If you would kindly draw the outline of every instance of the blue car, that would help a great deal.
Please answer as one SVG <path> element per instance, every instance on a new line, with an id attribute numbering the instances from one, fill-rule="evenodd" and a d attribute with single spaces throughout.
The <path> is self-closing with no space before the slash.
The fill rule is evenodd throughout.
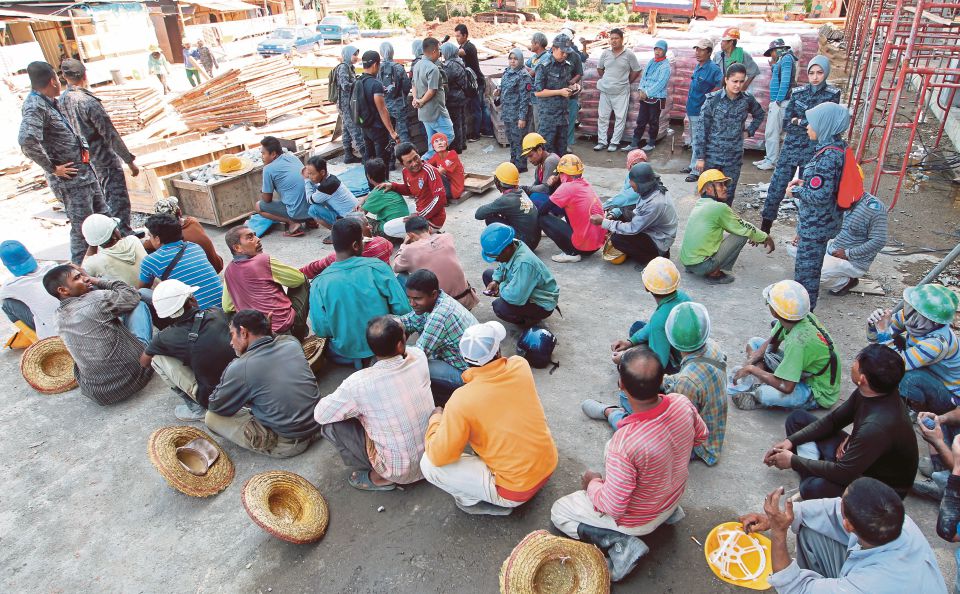
<path id="1" fill-rule="evenodd" d="M 342 43 L 360 37 L 360 30 L 357 24 L 344 16 L 337 15 L 325 17 L 317 26 L 317 29 L 323 41 L 332 40 Z"/>
<path id="2" fill-rule="evenodd" d="M 263 57 L 290 53 L 294 51 L 300 51 L 314 48 L 318 49 L 323 42 L 318 32 L 306 27 L 283 27 L 275 30 L 263 41 L 258 44 L 257 51 Z"/>

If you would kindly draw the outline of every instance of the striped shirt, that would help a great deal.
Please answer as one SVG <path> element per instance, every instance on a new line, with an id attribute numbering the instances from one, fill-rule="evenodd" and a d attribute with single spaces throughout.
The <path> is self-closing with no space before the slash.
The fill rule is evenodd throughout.
<path id="1" fill-rule="evenodd" d="M 694 453 L 710 467 L 717 463 L 723 443 L 727 413 L 726 386 L 726 356 L 712 339 L 708 341 L 703 348 L 687 355 L 680 361 L 680 370 L 677 374 L 664 377 L 663 386 L 672 392 L 686 395 L 696 407 L 710 432 L 704 444 L 694 447 Z M 715 361 L 723 364 L 718 365 Z"/>
<path id="2" fill-rule="evenodd" d="M 416 346 L 424 351 L 430 359 L 437 359 L 445 362 L 461 371 L 467 370 L 468 366 L 461 354 L 459 343 L 464 332 L 468 327 L 478 324 L 477 319 L 457 301 L 442 291 L 441 291 L 432 311 L 422 314 L 412 311 L 399 317 L 408 334 L 420 333 Z"/>
<path id="3" fill-rule="evenodd" d="M 186 248 L 183 255 L 167 278 L 179 280 L 189 286 L 198 286 L 199 290 L 195 294 L 200 309 L 215 307 L 221 307 L 223 286 L 219 277 L 200 246 L 190 242 L 176 241 L 162 246 L 144 259 L 141 265 L 140 281 L 148 286 L 161 277 L 169 264 L 177 254 L 182 244 L 186 243 Z"/>
<path id="4" fill-rule="evenodd" d="M 64 299 L 57 310 L 59 333 L 74 361 L 81 393 L 101 405 L 111 404 L 122 401 L 141 390 L 152 378 L 152 368 L 142 368 L 139 361 L 145 347 L 124 325 L 119 317 L 134 310 L 140 304 L 140 296 L 137 290 L 119 280 L 98 280 L 95 289 L 81 296 Z"/>
<path id="5" fill-rule="evenodd" d="M 706 425 L 690 401 L 680 394 L 667 394 L 655 408 L 625 417 L 607 445 L 604 478 L 593 479 L 587 487 L 587 493 L 596 510 L 614 519 L 619 527 L 642 527 L 676 504 L 683 494 L 687 481 L 690 456 L 693 446 L 703 444 L 708 434 Z"/>
<path id="6" fill-rule="evenodd" d="M 960 343 L 948 324 L 921 337 L 915 337 L 906 331 L 904 320 L 904 312 L 901 310 L 892 316 L 890 328 L 886 333 L 877 333 L 875 337 L 868 332 L 868 340 L 892 345 L 893 334 L 902 334 L 906 342 L 906 349 L 901 352 L 907 371 L 926 368 L 943 382 L 944 386 L 952 392 L 954 405 L 960 406 Z"/>
<path id="7" fill-rule="evenodd" d="M 419 348 L 407 347 L 406 355 L 378 361 L 371 367 L 353 373 L 331 394 L 321 399 L 315 408 L 314 419 L 322 425 L 355 418 L 360 422 L 373 446 L 371 461 L 374 470 L 385 479 L 402 484 L 408 484 L 422 479 L 419 462 L 424 452 L 426 430 L 434 405 L 426 356 Z"/>

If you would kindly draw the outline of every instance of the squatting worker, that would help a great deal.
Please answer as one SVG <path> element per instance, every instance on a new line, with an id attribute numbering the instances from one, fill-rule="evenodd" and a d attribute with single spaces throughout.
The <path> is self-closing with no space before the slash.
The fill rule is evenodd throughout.
<path id="1" fill-rule="evenodd" d="M 483 274 L 486 295 L 496 297 L 492 305 L 494 313 L 502 320 L 524 326 L 531 325 L 550 316 L 557 307 L 559 296 L 559 287 L 550 270 L 523 242 L 517 239 L 513 228 L 501 223 L 491 223 L 481 234 L 480 241 L 483 259 L 488 262 L 499 262 L 496 269 L 487 269 Z"/>
<path id="2" fill-rule="evenodd" d="M 58 98 L 61 87 L 54 68 L 46 62 L 35 61 L 30 63 L 27 68 L 32 90 L 24 100 L 18 139 L 22 152 L 44 170 L 48 185 L 56 198 L 64 204 L 67 216 L 73 223 L 70 227 L 70 244 L 71 262 L 80 265 L 88 248 L 82 234 L 81 223 L 92 213 L 108 214 L 108 208 L 103 196 L 99 180 L 91 164 L 90 148 L 85 138 L 71 125 L 59 106 Z"/>
<path id="3" fill-rule="evenodd" d="M 119 220 L 119 229 L 122 236 L 130 235 L 130 201 L 121 161 L 126 163 L 134 177 L 139 174 L 139 169 L 134 162 L 135 156 L 129 151 L 99 99 L 88 88 L 89 84 L 84 64 L 78 60 L 68 59 L 61 64 L 61 70 L 68 83 L 67 88 L 60 97 L 61 108 L 74 130 L 86 139 L 90 150 L 90 160 L 98 178 L 111 215 Z"/>

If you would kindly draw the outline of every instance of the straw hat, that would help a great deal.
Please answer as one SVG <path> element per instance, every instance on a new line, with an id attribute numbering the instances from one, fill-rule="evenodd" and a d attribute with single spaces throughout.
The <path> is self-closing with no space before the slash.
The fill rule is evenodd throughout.
<path id="1" fill-rule="evenodd" d="M 235 475 L 235 468 L 227 453 L 204 431 L 188 426 L 171 426 L 160 428 L 153 432 L 148 441 L 148 456 L 162 477 L 175 489 L 187 495 L 195 497 L 209 497 L 222 491 L 231 483 Z M 218 456 L 203 476 L 193 474 L 182 466 L 177 450 L 199 438 L 206 440 L 217 448 Z"/>
<path id="2" fill-rule="evenodd" d="M 312 371 L 316 374 L 322 366 L 323 356 L 327 342 L 326 338 L 311 335 L 305 338 L 301 345 L 306 359 Z"/>
<path id="3" fill-rule="evenodd" d="M 234 176 L 249 172 L 253 167 L 252 160 L 244 156 L 229 154 L 224 154 L 219 158 L 217 173 L 221 175 Z"/>
<path id="4" fill-rule="evenodd" d="M 248 480 L 242 490 L 242 503 L 248 514 L 255 523 L 267 532 L 280 539 L 296 544 L 311 543 L 323 538 L 329 522 L 329 511 L 326 503 L 318 489 L 300 475 L 284 471 L 270 471 L 255 475 Z"/>
<path id="5" fill-rule="evenodd" d="M 607 563 L 602 552 L 595 546 L 567 538 L 555 536 L 544 530 L 538 530 L 527 535 L 513 550 L 500 569 L 500 589 L 502 594 L 534 594 L 542 592 L 569 594 L 601 594 L 610 592 L 610 578 Z"/>
<path id="6" fill-rule="evenodd" d="M 78 386 L 74 371 L 74 361 L 61 338 L 55 336 L 39 340 L 25 350 L 20 363 L 20 371 L 24 378 L 34 389 L 43 394 L 58 394 L 72 389 Z"/>

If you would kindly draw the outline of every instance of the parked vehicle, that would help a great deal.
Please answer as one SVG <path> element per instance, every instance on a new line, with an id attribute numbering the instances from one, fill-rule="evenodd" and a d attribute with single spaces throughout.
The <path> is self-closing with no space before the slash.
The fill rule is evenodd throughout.
<path id="1" fill-rule="evenodd" d="M 347 17 L 340 15 L 333 15 L 325 17 L 317 26 L 317 29 L 322 39 L 321 43 L 331 40 L 341 43 L 360 37 L 360 30 L 358 25 Z"/>
<path id="2" fill-rule="evenodd" d="M 263 41 L 258 44 L 257 51 L 263 57 L 281 54 L 288 54 L 294 51 L 301 51 L 320 47 L 323 41 L 318 32 L 307 27 L 282 27 L 275 30 Z"/>
<path id="3" fill-rule="evenodd" d="M 634 13 L 647 13 L 656 12 L 658 21 L 666 21 L 689 22 L 693 20 L 715 20 L 720 12 L 720 0 L 627 0 L 629 10 Z"/>

